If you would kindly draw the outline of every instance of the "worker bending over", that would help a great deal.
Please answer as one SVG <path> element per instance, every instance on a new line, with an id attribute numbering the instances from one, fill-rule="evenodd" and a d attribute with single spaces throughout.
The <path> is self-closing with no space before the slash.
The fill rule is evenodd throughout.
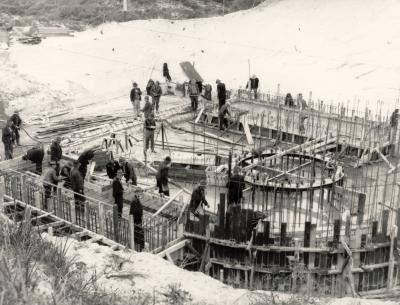
<path id="1" fill-rule="evenodd" d="M 43 174 L 42 173 L 42 164 L 44 157 L 44 152 L 43 148 L 39 147 L 34 147 L 30 149 L 26 152 L 26 154 L 21 158 L 24 160 L 28 160 L 35 164 L 36 168 L 35 169 L 35 173 L 39 175 Z"/>
<path id="2" fill-rule="evenodd" d="M 205 194 L 205 189 L 207 185 L 206 181 L 201 181 L 199 185 L 193 190 L 189 206 L 190 211 L 198 218 L 200 214 L 199 211 L 200 207 L 202 210 L 205 206 L 209 207 L 209 205 L 206 199 Z"/>

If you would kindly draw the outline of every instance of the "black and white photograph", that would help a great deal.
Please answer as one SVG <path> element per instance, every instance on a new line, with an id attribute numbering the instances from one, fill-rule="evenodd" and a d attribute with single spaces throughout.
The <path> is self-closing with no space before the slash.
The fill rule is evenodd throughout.
<path id="1" fill-rule="evenodd" d="M 400 0 L 0 0 L 0 203 L 0 305 L 397 305 L 400 299 Z"/>

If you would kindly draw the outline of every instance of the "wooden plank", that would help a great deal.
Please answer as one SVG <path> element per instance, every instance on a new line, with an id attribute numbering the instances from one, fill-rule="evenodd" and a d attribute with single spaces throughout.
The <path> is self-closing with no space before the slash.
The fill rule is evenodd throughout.
<path id="1" fill-rule="evenodd" d="M 240 123 L 242 123 L 243 129 L 246 136 L 247 141 L 249 145 L 254 145 L 253 137 L 252 136 L 249 126 L 247 122 L 247 116 L 241 116 L 239 120 Z"/>
<path id="2" fill-rule="evenodd" d="M 163 257 L 167 255 L 167 253 L 170 254 L 175 252 L 186 246 L 186 244 L 190 241 L 186 239 L 185 239 L 174 245 L 164 250 L 157 254 L 157 256 L 162 257 Z"/>
<path id="3" fill-rule="evenodd" d="M 168 201 L 158 210 L 151 216 L 154 217 L 161 213 L 167 206 L 171 204 L 171 202 L 173 202 L 183 191 L 182 189 L 178 191 L 174 196 L 170 197 Z"/>
<path id="4" fill-rule="evenodd" d="M 180 65 L 182 69 L 186 75 L 190 80 L 193 79 L 194 79 L 197 81 L 205 82 L 204 81 L 203 79 L 191 63 L 186 61 L 187 62 L 181 62 Z"/>
<path id="5" fill-rule="evenodd" d="M 203 114 L 203 113 L 205 110 L 205 108 L 203 107 L 198 114 L 195 120 L 195 123 L 198 123 L 200 119 Z"/>

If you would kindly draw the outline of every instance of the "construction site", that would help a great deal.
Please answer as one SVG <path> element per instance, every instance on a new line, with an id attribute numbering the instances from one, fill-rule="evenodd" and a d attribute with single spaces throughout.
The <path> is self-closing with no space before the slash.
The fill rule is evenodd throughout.
<path id="1" fill-rule="evenodd" d="M 191 111 L 185 101 L 184 92 L 176 91 L 164 97 L 168 106 L 158 114 L 155 142 L 157 153 L 143 155 L 143 121 L 130 118 L 130 113 L 118 118 L 101 115 L 84 120 L 64 120 L 65 111 L 56 113 L 44 123 L 33 120 L 34 140 L 41 142 L 61 135 L 64 149 L 63 162 L 77 160 L 79 152 L 92 147 L 97 149 L 85 180 L 85 208 L 77 210 L 74 203 L 74 192 L 59 185 L 49 201 L 48 210 L 44 209 L 44 191 L 40 176 L 34 175 L 32 163 L 19 157 L 1 162 L 1 210 L 11 219 L 17 221 L 29 217 L 38 230 L 58 236 L 71 236 L 79 240 L 89 240 L 120 250 L 126 247 L 139 251 L 147 251 L 162 257 L 176 265 L 189 270 L 203 272 L 231 286 L 252 289 L 296 292 L 306 287 L 307 291 L 336 297 L 377 294 L 395 290 L 399 280 L 397 243 L 399 218 L 398 205 L 400 195 L 397 173 L 399 165 L 399 135 L 397 119 L 387 115 L 373 113 L 367 108 L 362 111 L 341 106 L 326 105 L 308 95 L 307 108 L 286 106 L 277 86 L 277 94 L 259 94 L 256 100 L 246 89 L 230 91 L 231 114 L 227 130 L 218 129 L 218 108 L 214 101 L 202 101 L 198 112 Z M 123 157 L 134 163 L 138 178 L 138 186 L 127 186 L 124 192 L 124 213 L 120 219 L 112 197 L 112 180 L 104 174 L 107 161 Z M 159 195 L 155 189 L 155 169 L 167 154 L 173 161 L 169 176 L 172 184 L 170 197 Z M 191 193 L 200 181 L 207 180 L 206 197 L 210 207 L 195 217 L 188 208 Z M 129 204 L 138 189 L 143 190 L 143 234 L 135 237 L 135 226 L 132 215 L 128 215 Z M 234 168 L 239 168 L 245 182 L 242 201 L 230 206 L 227 185 Z M 140 237 L 145 245 L 144 250 L 136 247 Z M 190 64 L 190 73 L 198 73 Z"/>
<path id="2" fill-rule="evenodd" d="M 108 294 L 127 294 L 140 289 L 153 296 L 153 302 L 137 304 L 159 304 L 155 300 L 161 286 L 177 282 L 193 295 L 193 301 L 173 304 L 265 305 L 269 302 L 251 302 L 250 294 L 317 296 L 327 304 L 364 305 L 396 302 L 400 296 L 400 176 L 400 92 L 398 84 L 400 66 L 395 64 L 400 44 L 398 11 L 400 4 L 397 0 L 331 1 L 322 4 L 312 0 L 268 0 L 250 9 L 215 17 L 181 20 L 154 19 L 125 22 L 107 22 L 105 12 L 103 24 L 76 33 L 64 25 L 35 22 L 28 28 L 10 14 L 6 22 L 0 20 L 0 120 L 3 136 L 0 151 L 0 224 L 28 224 L 45 239 L 56 245 L 59 240 L 72 245 L 65 255 L 69 258 L 79 253 L 76 270 L 88 277 L 95 277 Z M 71 181 L 76 165 L 82 175 L 82 189 L 76 190 Z M 43 160 L 36 164 L 27 157 L 32 148 L 43 151 Z M 9 126 L 11 133 L 19 130 L 20 139 L 7 144 L 4 138 Z M 56 141 L 60 147 L 60 160 L 54 161 L 52 147 Z M 87 152 L 93 153 L 82 174 L 82 156 Z M 15 130 L 8 125 L 16 114 L 21 121 Z M 119 267 L 106 274 L 112 260 L 121 260 Z M 54 169 L 57 183 L 47 181 L 46 174 Z M 161 2 L 159 7 L 173 12 L 173 3 Z M 167 166 L 167 188 L 160 177 Z M 70 167 L 67 177 L 60 178 L 65 167 Z M 161 92 L 157 97 L 153 91 L 156 84 Z M 52 286 L 49 295 L 61 291 Z M 142 90 L 138 99 L 131 92 Z M 133 301 L 129 295 L 121 304 Z M 116 196 L 116 180 L 121 189 Z M 0 305 L 4 294 L 0 286 Z M 152 111 L 145 110 L 148 101 Z"/>

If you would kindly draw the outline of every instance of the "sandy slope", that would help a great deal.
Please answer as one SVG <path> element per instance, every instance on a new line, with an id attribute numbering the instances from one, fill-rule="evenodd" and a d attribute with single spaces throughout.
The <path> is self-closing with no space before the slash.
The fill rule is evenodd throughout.
<path id="1" fill-rule="evenodd" d="M 60 89 L 76 94 L 77 100 L 84 101 L 123 96 L 129 90 L 131 80 L 137 80 L 142 88 L 149 76 L 162 80 L 161 69 L 163 62 L 169 62 L 172 78 L 183 81 L 184 77 L 178 64 L 185 59 L 193 62 L 207 81 L 214 83 L 216 78 L 221 78 L 232 88 L 243 86 L 248 76 L 248 60 L 251 65 L 251 72 L 260 76 L 263 90 L 275 92 L 277 83 L 281 83 L 281 92 L 303 92 L 306 96 L 311 89 L 315 97 L 345 103 L 356 98 L 369 102 L 369 106 L 375 106 L 378 99 L 394 106 L 399 90 L 400 63 L 397 59 L 400 49 L 400 2 L 396 0 L 336 0 L 332 1 L 310 0 L 286 0 L 282 1 L 271 1 L 254 9 L 214 18 L 170 22 L 165 20 L 136 21 L 123 24 L 109 24 L 78 34 L 73 38 L 50 38 L 36 46 L 15 45 L 11 50 L 11 57 L 20 72 L 25 73 L 55 89 Z M 127 98 L 121 97 L 116 103 L 125 103 Z"/>
<path id="2" fill-rule="evenodd" d="M 158 257 L 147 253 L 119 252 L 114 252 L 109 248 L 94 243 L 86 242 L 80 243 L 70 239 L 67 255 L 75 260 L 87 272 L 87 276 L 96 273 L 99 284 L 109 292 L 116 291 L 120 296 L 124 296 L 127 300 L 131 298 L 134 291 L 141 291 L 152 295 L 154 290 L 161 293 L 169 284 L 180 283 L 183 290 L 188 291 L 192 297 L 194 304 L 208 304 L 218 305 L 228 304 L 247 305 L 252 294 L 251 292 L 243 289 L 235 289 L 209 277 L 201 273 L 185 271 Z M 320 304 L 344 305 L 392 305 L 397 304 L 394 302 L 385 302 L 377 300 L 365 300 L 349 298 L 337 299 L 327 299 L 320 299 Z M 50 237 L 45 235 L 56 243 L 58 239 L 54 237 Z M 163 297 L 157 293 L 157 300 L 161 301 Z M 116 266 L 122 266 L 119 270 Z"/>

